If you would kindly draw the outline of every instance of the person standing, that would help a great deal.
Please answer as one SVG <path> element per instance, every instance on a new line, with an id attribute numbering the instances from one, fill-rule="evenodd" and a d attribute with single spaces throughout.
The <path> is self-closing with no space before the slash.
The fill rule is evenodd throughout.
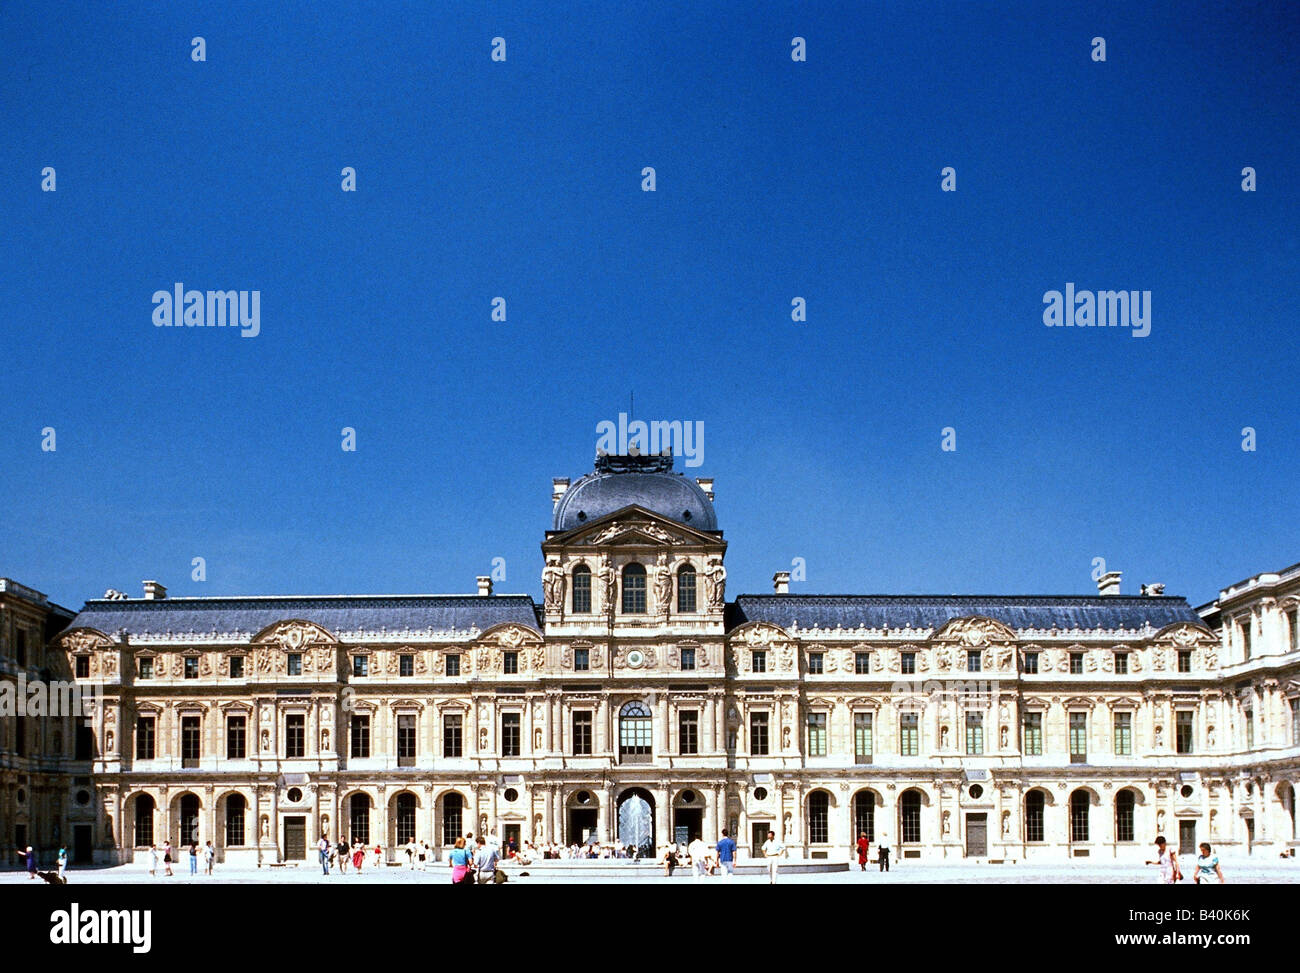
<path id="1" fill-rule="evenodd" d="M 865 871 L 869 853 L 869 841 L 865 832 L 861 832 L 856 844 L 857 852 L 857 857 L 861 872 Z"/>
<path id="2" fill-rule="evenodd" d="M 698 882 L 704 879 L 706 875 L 708 848 L 701 836 L 697 836 L 688 844 L 688 852 L 691 858 L 693 879 Z"/>
<path id="3" fill-rule="evenodd" d="M 786 848 L 782 842 L 778 841 L 774 831 L 769 831 L 767 839 L 762 846 L 764 857 L 768 860 L 769 884 L 776 884 L 780 859 L 785 856 Z"/>
<path id="4" fill-rule="evenodd" d="M 473 881 L 472 874 L 472 858 L 467 848 L 464 838 L 458 837 L 449 856 L 449 862 L 451 869 L 451 879 L 453 884 L 459 884 Z"/>
<path id="5" fill-rule="evenodd" d="M 1157 852 L 1157 859 L 1153 861 L 1146 861 L 1147 865 L 1158 865 L 1161 884 L 1173 884 L 1182 878 L 1179 868 L 1176 853 L 1169 848 L 1164 835 L 1158 835 L 1155 840 Z"/>
<path id="6" fill-rule="evenodd" d="M 28 845 L 23 852 L 18 853 L 23 856 L 26 870 L 29 876 L 29 880 L 35 879 L 36 875 L 36 857 L 32 846 Z"/>
<path id="7" fill-rule="evenodd" d="M 206 843 L 203 851 L 204 855 L 206 875 L 211 876 L 213 872 L 213 868 L 215 857 L 215 849 L 210 839 Z"/>
<path id="8" fill-rule="evenodd" d="M 328 839 L 322 834 L 318 842 L 318 852 L 319 860 L 324 875 L 329 876 L 329 853 L 330 849 Z"/>
<path id="9" fill-rule="evenodd" d="M 67 866 L 68 858 L 66 847 L 60 847 L 58 851 L 57 860 L 57 873 L 60 880 L 64 880 Z"/>
<path id="10" fill-rule="evenodd" d="M 887 843 L 887 837 L 882 834 L 878 845 L 878 864 L 880 872 L 888 872 L 890 869 L 890 849 Z"/>
<path id="11" fill-rule="evenodd" d="M 357 842 L 352 856 L 352 860 L 355 874 L 360 875 L 363 867 L 365 855 L 364 846 L 359 842 Z"/>
<path id="12" fill-rule="evenodd" d="M 159 854 L 156 844 L 150 845 L 149 860 L 149 873 L 151 877 L 156 876 Z"/>
<path id="13" fill-rule="evenodd" d="M 383 853 L 381 844 L 377 842 L 373 852 L 374 860 L 374 867 L 379 868 L 382 864 L 382 855 Z"/>
<path id="14" fill-rule="evenodd" d="M 1203 842 L 1198 846 L 1201 853 L 1196 862 L 1196 869 L 1194 873 L 1194 880 L 1196 884 L 1211 884 L 1213 879 L 1217 876 L 1218 884 L 1224 884 L 1225 880 L 1220 865 L 1218 856 L 1212 854 L 1212 848 L 1210 844 Z"/>
<path id="15" fill-rule="evenodd" d="M 197 875 L 198 853 L 198 848 L 197 841 L 192 840 L 189 849 L 190 875 Z"/>
<path id="16" fill-rule="evenodd" d="M 490 884 L 494 882 L 498 863 L 500 856 L 495 845 L 491 846 L 487 845 L 484 837 L 480 836 L 477 840 L 478 848 L 474 863 L 477 876 L 477 884 Z"/>
<path id="17" fill-rule="evenodd" d="M 173 851 L 169 839 L 165 841 L 163 861 L 164 861 L 165 876 L 172 876 Z"/>
<path id="18" fill-rule="evenodd" d="M 344 842 L 341 836 L 336 844 L 336 852 L 338 861 L 339 873 L 346 874 L 347 865 L 351 856 L 351 848 Z"/>
<path id="19" fill-rule="evenodd" d="M 734 871 L 736 851 L 736 842 L 729 836 L 728 831 L 723 829 L 721 839 L 717 842 L 716 849 L 719 863 L 723 877 L 729 879 L 734 877 Z"/>

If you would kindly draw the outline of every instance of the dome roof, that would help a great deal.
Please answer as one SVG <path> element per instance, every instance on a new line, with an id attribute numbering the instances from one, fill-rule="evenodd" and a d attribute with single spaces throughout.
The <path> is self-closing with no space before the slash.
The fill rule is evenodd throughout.
<path id="1" fill-rule="evenodd" d="M 648 457 L 599 456 L 594 471 L 583 476 L 564 493 L 555 508 L 554 530 L 567 531 L 631 505 L 637 505 L 674 521 L 705 531 L 717 531 L 716 515 L 712 503 L 702 488 L 690 478 L 671 470 L 671 457 Z"/>

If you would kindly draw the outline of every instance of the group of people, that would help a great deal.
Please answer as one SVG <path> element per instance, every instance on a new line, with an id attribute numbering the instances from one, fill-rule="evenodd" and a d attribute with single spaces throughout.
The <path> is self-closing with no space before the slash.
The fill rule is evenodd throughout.
<path id="1" fill-rule="evenodd" d="M 659 860 L 663 866 L 665 876 L 671 877 L 676 868 L 689 866 L 696 881 L 718 874 L 725 878 L 733 878 L 736 856 L 736 843 L 725 829 L 716 845 L 712 850 L 699 835 L 689 842 L 684 849 L 677 842 L 666 846 Z"/>
<path id="2" fill-rule="evenodd" d="M 197 875 L 200 857 L 204 863 L 204 871 L 206 875 L 212 875 L 217 851 L 209 839 L 201 848 L 197 841 L 191 841 L 187 848 L 189 863 L 189 874 Z M 156 876 L 160 859 L 164 867 L 164 876 L 174 876 L 173 866 L 179 856 L 168 839 L 161 850 L 155 845 L 150 846 L 148 862 L 150 876 Z"/>
<path id="3" fill-rule="evenodd" d="M 857 860 L 861 871 L 865 871 L 869 860 L 870 842 L 865 832 L 861 832 L 855 845 Z M 887 873 L 890 869 L 890 849 L 887 844 L 881 843 L 877 850 L 877 860 L 879 871 Z"/>
<path id="4" fill-rule="evenodd" d="M 1158 835 L 1155 840 L 1157 859 L 1145 861 L 1145 865 L 1158 865 L 1160 880 L 1162 884 L 1175 884 L 1184 878 L 1177 855 L 1169 846 L 1164 835 Z M 1212 853 L 1212 846 L 1205 841 L 1199 844 L 1200 855 L 1196 860 L 1193 872 L 1194 884 L 1213 884 L 1217 879 L 1217 884 L 1224 884 L 1225 880 L 1218 857 Z"/>

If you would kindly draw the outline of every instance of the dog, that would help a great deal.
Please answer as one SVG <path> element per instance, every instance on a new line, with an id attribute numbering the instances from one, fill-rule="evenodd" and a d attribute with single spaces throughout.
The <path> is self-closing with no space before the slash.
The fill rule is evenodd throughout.
<path id="1" fill-rule="evenodd" d="M 53 885 L 67 885 L 66 879 L 58 875 L 57 871 L 38 871 L 35 873 L 47 883 Z"/>

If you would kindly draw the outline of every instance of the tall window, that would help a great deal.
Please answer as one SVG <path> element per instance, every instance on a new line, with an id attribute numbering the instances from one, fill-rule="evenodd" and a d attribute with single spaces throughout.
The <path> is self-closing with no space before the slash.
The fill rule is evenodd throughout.
<path id="1" fill-rule="evenodd" d="M 769 754 L 769 714 L 765 712 L 750 713 L 750 754 L 756 756 L 763 756 Z"/>
<path id="2" fill-rule="evenodd" d="M 1252 708 L 1246 708 L 1243 712 L 1246 741 L 1246 749 L 1251 751 L 1254 747 L 1255 735 L 1254 731 L 1255 729 Z"/>
<path id="3" fill-rule="evenodd" d="M 1035 789 L 1027 793 L 1025 799 L 1025 842 L 1044 842 L 1045 797 L 1043 791 Z"/>
<path id="4" fill-rule="evenodd" d="M 19 667 L 26 667 L 28 660 L 28 635 L 26 629 L 18 628 L 16 634 L 16 662 Z"/>
<path id="5" fill-rule="evenodd" d="M 200 759 L 201 749 L 200 718 L 196 716 L 181 717 L 181 744 L 182 768 L 188 768 L 197 767 Z"/>
<path id="6" fill-rule="evenodd" d="M 981 652 L 978 650 L 967 650 L 967 672 L 976 673 L 981 671 Z"/>
<path id="7" fill-rule="evenodd" d="M 696 668 L 696 649 L 693 647 L 684 647 L 680 649 L 680 663 L 682 671 L 694 671 Z"/>
<path id="8" fill-rule="evenodd" d="M 226 729 L 227 759 L 244 759 L 246 755 L 246 716 L 227 716 Z"/>
<path id="9" fill-rule="evenodd" d="M 241 794 L 231 794 L 226 798 L 225 805 L 226 809 L 225 820 L 225 846 L 230 847 L 237 847 L 245 844 L 245 832 L 246 800 Z"/>
<path id="10" fill-rule="evenodd" d="M 1126 788 L 1119 791 L 1116 796 L 1115 813 L 1115 833 L 1116 841 L 1123 842 L 1131 842 L 1135 840 L 1135 796 L 1133 791 Z"/>
<path id="11" fill-rule="evenodd" d="M 860 675 L 870 674 L 870 652 L 864 651 L 854 652 L 855 674 Z"/>
<path id="12" fill-rule="evenodd" d="M 1024 752 L 1026 756 L 1041 756 L 1043 752 L 1043 714 L 1039 712 L 1026 712 L 1024 716 Z"/>
<path id="13" fill-rule="evenodd" d="M 623 583 L 622 590 L 622 613 L 627 614 L 645 614 L 647 610 L 646 589 L 646 572 L 644 566 L 634 562 L 625 567 L 622 574 Z"/>
<path id="14" fill-rule="evenodd" d="M 966 755 L 982 755 L 984 751 L 983 712 L 968 711 L 965 716 Z"/>
<path id="15" fill-rule="evenodd" d="M 1293 698 L 1289 701 L 1290 709 L 1292 746 L 1300 746 L 1300 698 Z"/>
<path id="16" fill-rule="evenodd" d="M 652 722 L 650 710 L 641 702 L 629 702 L 622 707 L 619 714 L 619 746 L 620 760 L 624 762 L 649 762 L 652 754 Z"/>
<path id="17" fill-rule="evenodd" d="M 1291 609 L 1288 614 L 1290 633 L 1289 643 L 1291 651 L 1295 651 L 1300 650 L 1300 607 L 1296 607 Z"/>
<path id="18" fill-rule="evenodd" d="M 519 670 L 518 659 L 519 661 L 519 655 L 518 651 L 504 651 L 502 655 L 503 657 L 503 674 L 517 674 Z"/>
<path id="19" fill-rule="evenodd" d="M 1179 650 L 1177 660 L 1177 671 L 1180 673 L 1192 673 L 1192 650 Z"/>
<path id="20" fill-rule="evenodd" d="M 463 755 L 462 730 L 462 715 L 443 715 L 443 756 L 449 758 L 459 758 Z"/>
<path id="21" fill-rule="evenodd" d="M 679 750 L 682 755 L 695 755 L 699 753 L 699 714 L 697 710 L 684 710 L 679 712 Z"/>
<path id="22" fill-rule="evenodd" d="M 445 795 L 443 799 L 442 832 L 442 844 L 449 846 L 453 845 L 462 834 L 464 800 L 460 794 L 452 792 Z"/>
<path id="23" fill-rule="evenodd" d="M 1243 651 L 1243 658 L 1248 661 L 1252 655 L 1252 619 L 1248 616 L 1240 620 Z"/>
<path id="24" fill-rule="evenodd" d="M 863 758 L 871 758 L 873 751 L 873 714 L 869 713 L 859 712 L 854 714 L 853 720 L 854 732 L 854 745 L 855 757 L 858 762 L 865 762 Z"/>
<path id="25" fill-rule="evenodd" d="M 366 715 L 353 713 L 350 719 L 350 756 L 355 759 L 368 758 L 370 754 L 370 717 Z"/>
<path id="26" fill-rule="evenodd" d="M 302 653 L 289 653 L 287 657 L 287 675 L 292 676 L 298 676 L 302 675 Z M 189 659 L 187 659 L 186 674 L 186 678 L 191 678 L 189 671 Z M 197 677 L 197 660 L 196 658 L 195 674 Z"/>
<path id="27" fill-rule="evenodd" d="M 191 793 L 187 793 L 180 800 L 180 845 L 185 846 L 198 841 L 199 837 L 200 803 L 199 798 Z"/>
<path id="28" fill-rule="evenodd" d="M 688 564 L 682 566 L 678 572 L 678 611 L 682 613 L 693 612 L 697 611 L 696 584 L 696 572 L 693 566 Z"/>
<path id="29" fill-rule="evenodd" d="M 901 655 L 901 674 L 915 674 L 916 670 L 916 652 L 903 652 Z"/>
<path id="30" fill-rule="evenodd" d="M 861 791 L 854 797 L 853 804 L 854 826 L 854 835 L 865 833 L 869 842 L 874 842 L 876 838 L 874 831 L 874 821 L 875 795 L 868 791 Z"/>
<path id="31" fill-rule="evenodd" d="M 368 846 L 370 838 L 370 798 L 364 794 L 358 793 L 351 796 L 349 804 L 349 820 L 352 840 Z"/>
<path id="32" fill-rule="evenodd" d="M 592 609 L 591 596 L 591 570 L 584 564 L 579 564 L 574 569 L 572 575 L 572 612 L 576 614 L 590 613 Z"/>
<path id="33" fill-rule="evenodd" d="M 94 739 L 93 730 L 87 717 L 77 717 L 75 728 L 74 759 L 79 760 L 88 760 L 92 759 L 94 747 Z"/>
<path id="34" fill-rule="evenodd" d="M 1024 674 L 1037 674 L 1039 670 L 1039 652 L 1027 652 L 1024 657 Z"/>
<path id="35" fill-rule="evenodd" d="M 590 671 L 590 648 L 575 648 L 573 651 L 574 671 Z"/>
<path id="36" fill-rule="evenodd" d="M 139 674 L 138 678 L 142 680 L 148 680 L 153 678 L 154 668 L 154 661 L 152 657 L 141 657 L 138 661 Z"/>
<path id="37" fill-rule="evenodd" d="M 414 656 L 411 654 L 402 654 L 399 658 L 399 677 L 410 677 L 414 676 Z"/>
<path id="38" fill-rule="evenodd" d="M 809 713 L 808 718 L 808 756 L 825 756 L 827 752 L 827 713 Z"/>
<path id="39" fill-rule="evenodd" d="M 824 673 L 824 652 L 812 652 L 808 654 L 808 673 L 811 675 L 820 675 Z"/>
<path id="40" fill-rule="evenodd" d="M 1176 752 L 1180 754 L 1190 754 L 1194 752 L 1194 712 L 1190 710 L 1179 710 L 1175 712 Z"/>
<path id="41" fill-rule="evenodd" d="M 90 657 L 87 653 L 86 655 L 79 655 L 75 657 L 75 678 L 82 679 L 90 677 Z"/>
<path id="42" fill-rule="evenodd" d="M 900 756 L 919 756 L 919 715 L 915 713 L 905 713 L 900 715 Z"/>
<path id="43" fill-rule="evenodd" d="M 1129 669 L 1128 665 L 1129 653 L 1125 652 L 1116 652 L 1114 655 L 1115 674 L 1121 675 L 1128 674 Z"/>
<path id="44" fill-rule="evenodd" d="M 148 846 L 154 844 L 154 834 L 153 821 L 155 806 L 153 798 L 147 794 L 138 794 L 134 800 L 134 830 L 133 841 L 135 846 Z"/>
<path id="45" fill-rule="evenodd" d="M 1081 790 L 1076 790 L 1072 795 L 1070 801 L 1070 842 L 1089 842 L 1089 812 L 1090 798 L 1088 792 Z"/>
<path id="46" fill-rule="evenodd" d="M 285 752 L 286 758 L 302 758 L 305 754 L 305 714 L 290 714 L 285 717 Z"/>
<path id="47" fill-rule="evenodd" d="M 184 679 L 197 679 L 199 675 L 199 661 L 198 657 L 190 656 L 184 658 Z"/>
<path id="48" fill-rule="evenodd" d="M 921 835 L 921 799 L 918 791 L 910 789 L 901 795 L 900 804 L 901 841 L 905 843 L 918 843 L 922 840 Z"/>
<path id="49" fill-rule="evenodd" d="M 1069 717 L 1069 739 L 1071 762 L 1085 762 L 1087 753 L 1087 714 L 1083 712 L 1070 712 Z"/>
<path id="50" fill-rule="evenodd" d="M 408 792 L 403 792 L 396 797 L 396 841 L 399 846 L 414 842 L 416 835 L 416 820 L 417 816 L 416 799 L 414 795 Z"/>
<path id="51" fill-rule="evenodd" d="M 399 714 L 397 720 L 397 758 L 399 767 L 414 767 L 416 760 L 416 718 L 414 714 Z"/>
<path id="52" fill-rule="evenodd" d="M 232 656 L 229 660 L 229 674 L 231 679 L 240 679 L 244 678 L 244 668 L 245 656 Z"/>
<path id="53" fill-rule="evenodd" d="M 1084 670 L 1084 654 L 1081 652 L 1071 652 L 1069 655 L 1069 673 L 1075 675 L 1083 674 Z"/>
<path id="54" fill-rule="evenodd" d="M 593 713 L 589 711 L 575 711 L 572 716 L 573 753 L 578 756 L 591 755 L 593 751 Z"/>
<path id="55" fill-rule="evenodd" d="M 136 760 L 149 760 L 155 758 L 155 716 L 143 716 L 136 719 Z"/>
<path id="56" fill-rule="evenodd" d="M 518 757 L 521 753 L 521 713 L 503 713 L 501 719 L 501 756 L 506 757 Z"/>
<path id="57" fill-rule="evenodd" d="M 826 791 L 818 790 L 810 794 L 808 800 L 808 818 L 809 840 L 811 844 L 824 844 L 829 842 L 829 796 Z"/>
<path id="58" fill-rule="evenodd" d="M 768 670 L 766 668 L 767 654 L 765 650 L 751 650 L 751 668 L 754 673 L 764 673 Z"/>
<path id="59" fill-rule="evenodd" d="M 364 677 L 368 675 L 368 657 L 363 655 L 357 655 L 352 657 L 352 673 L 354 677 Z"/>
<path id="60" fill-rule="evenodd" d="M 1114 716 L 1114 750 L 1116 755 L 1132 756 L 1132 720 L 1133 714 L 1129 712 L 1116 712 Z"/>
<path id="61" fill-rule="evenodd" d="M 445 674 L 450 677 L 458 677 L 461 673 L 461 657 L 459 653 L 445 655 Z"/>

